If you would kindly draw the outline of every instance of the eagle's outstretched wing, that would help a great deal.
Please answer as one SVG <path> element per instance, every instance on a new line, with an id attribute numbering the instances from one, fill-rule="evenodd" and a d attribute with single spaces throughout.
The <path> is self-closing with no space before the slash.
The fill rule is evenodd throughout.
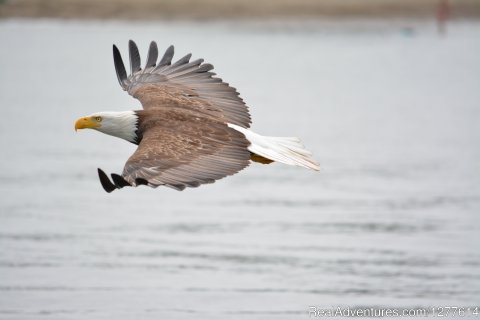
<path id="1" fill-rule="evenodd" d="M 234 88 L 230 87 L 219 79 L 212 77 L 212 65 L 202 64 L 203 60 L 189 62 L 190 54 L 171 65 L 174 47 L 169 47 L 160 62 L 156 65 L 158 54 L 156 43 L 151 42 L 145 70 L 140 70 L 140 58 L 135 42 L 129 41 L 131 69 L 132 73 L 128 78 L 118 50 L 114 45 L 114 58 L 118 79 L 123 88 L 141 101 L 145 110 L 137 111 L 139 122 L 138 132 L 142 135 L 140 144 L 135 152 L 126 163 L 122 175 L 112 174 L 113 184 L 104 172 L 99 169 L 100 182 L 107 192 L 126 186 L 148 185 L 152 187 L 163 185 L 182 190 L 186 187 L 196 187 L 236 173 L 250 164 L 249 142 L 243 134 L 229 127 L 226 123 L 232 123 L 247 128 L 251 122 L 247 108 Z"/>
<path id="2" fill-rule="evenodd" d="M 152 187 L 164 185 L 180 190 L 186 187 L 196 187 L 202 184 L 208 183 L 236 173 L 249 165 L 250 153 L 247 148 L 249 144 L 244 135 L 222 123 L 212 120 L 197 118 L 195 114 L 188 114 L 174 110 L 155 110 L 155 115 L 148 115 L 148 120 L 144 121 L 142 125 L 146 129 L 141 142 L 135 153 L 130 157 L 126 164 L 122 175 L 125 180 L 133 185 L 137 185 L 138 179 Z"/>
<path id="3" fill-rule="evenodd" d="M 136 43 L 130 40 L 129 47 L 131 74 L 127 75 L 120 53 L 117 47 L 113 45 L 114 62 L 118 80 L 123 89 L 141 102 L 145 110 L 158 107 L 178 107 L 197 111 L 216 118 L 222 122 L 235 124 L 246 128 L 250 126 L 251 120 L 248 108 L 240 97 L 237 91 L 219 78 L 214 77 L 213 66 L 200 59 L 190 62 L 191 53 L 172 64 L 174 49 L 171 45 L 157 64 L 158 50 L 155 42 L 151 42 L 145 67 L 141 70 L 141 59 Z"/>

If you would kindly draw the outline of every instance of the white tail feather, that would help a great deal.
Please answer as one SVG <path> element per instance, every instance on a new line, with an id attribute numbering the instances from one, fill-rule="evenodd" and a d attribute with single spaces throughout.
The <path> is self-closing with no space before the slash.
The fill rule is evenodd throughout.
<path id="1" fill-rule="evenodd" d="M 251 144 L 248 148 L 251 152 L 274 161 L 286 164 L 299 166 L 310 169 L 316 170 L 320 169 L 319 165 L 315 160 L 311 158 L 312 153 L 305 149 L 298 138 L 294 137 L 273 137 L 263 136 L 245 128 L 229 123 L 228 126 L 244 134 L 247 139 Z"/>

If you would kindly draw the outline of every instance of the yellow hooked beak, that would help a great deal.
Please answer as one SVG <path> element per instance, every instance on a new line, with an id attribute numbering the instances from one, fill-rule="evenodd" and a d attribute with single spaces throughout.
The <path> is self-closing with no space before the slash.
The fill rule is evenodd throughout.
<path id="1" fill-rule="evenodd" d="M 101 126 L 100 121 L 101 123 L 101 118 L 97 117 L 81 117 L 83 118 L 79 118 L 75 123 L 75 131 L 77 131 L 79 129 L 83 129 L 88 128 L 92 129 L 97 128 Z"/>

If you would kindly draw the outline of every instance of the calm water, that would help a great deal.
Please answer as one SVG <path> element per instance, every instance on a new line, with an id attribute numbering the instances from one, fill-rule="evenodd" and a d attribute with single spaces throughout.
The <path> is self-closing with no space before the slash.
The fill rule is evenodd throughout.
<path id="1" fill-rule="evenodd" d="M 459 22 L 451 25 L 447 37 L 438 36 L 433 23 L 348 24 L 344 26 L 316 23 L 295 24 L 155 23 L 98 23 L 12 20 L 0 22 L 0 106 L 1 110 L 0 141 L 0 319 L 308 319 L 309 305 L 326 308 L 480 306 L 480 104 L 480 23 Z M 96 132 L 73 132 L 74 119 L 98 111 L 137 109 L 138 103 L 119 89 L 111 56 L 111 43 L 117 43 L 125 54 L 129 38 L 136 40 L 144 55 L 149 40 L 156 40 L 162 49 L 175 43 L 178 55 L 190 52 L 214 64 L 219 75 L 238 88 L 251 108 L 255 130 L 263 134 L 300 136 L 322 165 L 321 173 L 279 165 L 253 165 L 235 176 L 209 186 L 179 192 L 169 189 L 125 189 L 107 195 L 96 178 L 96 167 L 118 173 L 135 146 Z"/>

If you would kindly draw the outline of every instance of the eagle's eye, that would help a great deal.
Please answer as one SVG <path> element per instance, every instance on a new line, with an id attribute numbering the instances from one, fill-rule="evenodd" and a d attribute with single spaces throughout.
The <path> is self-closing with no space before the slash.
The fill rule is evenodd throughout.
<path id="1" fill-rule="evenodd" d="M 97 122 L 101 122 L 102 121 L 102 117 L 98 116 L 96 116 L 95 119 Z"/>

